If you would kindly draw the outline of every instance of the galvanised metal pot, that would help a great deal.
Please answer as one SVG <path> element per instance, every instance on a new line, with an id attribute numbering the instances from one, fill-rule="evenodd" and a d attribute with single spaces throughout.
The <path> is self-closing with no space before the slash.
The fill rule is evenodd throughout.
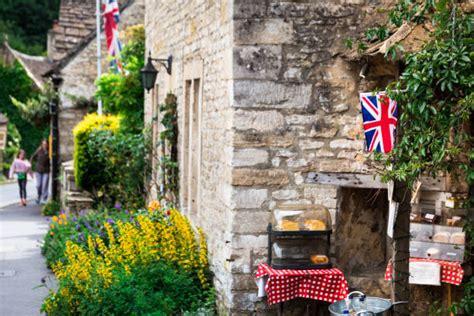
<path id="1" fill-rule="evenodd" d="M 363 316 L 370 316 L 374 315 L 379 316 L 391 316 L 393 309 L 393 305 L 408 303 L 406 302 L 397 302 L 392 304 L 390 300 L 382 298 L 374 297 L 366 297 L 367 306 L 367 310 L 363 311 L 359 311 L 356 315 Z M 341 300 L 334 303 L 329 306 L 329 311 L 332 316 L 344 316 L 343 312 L 348 308 L 347 304 L 352 300 L 353 296 L 360 296 L 365 295 L 361 292 L 356 291 L 349 294 L 346 300 Z"/>

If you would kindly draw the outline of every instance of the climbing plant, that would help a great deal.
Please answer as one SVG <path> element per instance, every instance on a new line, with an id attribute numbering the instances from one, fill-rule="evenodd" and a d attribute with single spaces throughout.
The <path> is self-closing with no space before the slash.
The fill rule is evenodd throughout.
<path id="1" fill-rule="evenodd" d="M 469 122 L 473 115 L 474 99 L 472 88 L 474 84 L 474 76 L 472 60 L 474 56 L 473 27 L 473 15 L 463 11 L 459 0 L 399 0 L 394 9 L 389 12 L 387 24 L 368 29 L 364 34 L 363 38 L 357 41 L 357 48 L 364 52 L 370 42 L 385 40 L 390 34 L 389 30 L 400 26 L 404 23 L 416 24 L 427 23 L 431 24 L 429 40 L 421 50 L 401 57 L 405 67 L 399 79 L 387 87 L 387 93 L 401 105 L 402 112 L 399 118 L 399 127 L 403 132 L 394 150 L 382 159 L 391 167 L 384 170 L 384 180 L 399 180 L 412 184 L 422 173 L 434 176 L 447 172 L 463 177 L 469 183 L 474 183 L 474 169 L 470 162 L 474 157 L 474 149 L 466 147 L 473 139 L 468 127 Z M 404 50 L 399 43 L 387 49 L 386 58 L 394 58 Z M 347 44 L 352 47 L 354 40 L 349 40 Z M 376 156 L 381 161 L 383 156 Z"/>
<path id="2" fill-rule="evenodd" d="M 400 43 L 393 44 L 386 50 L 385 57 L 393 59 L 400 58 L 403 62 L 403 70 L 398 80 L 387 87 L 387 94 L 400 105 L 401 112 L 399 116 L 398 127 L 401 131 L 398 136 L 397 145 L 392 152 L 385 156 L 377 155 L 377 159 L 385 163 L 383 174 L 385 180 L 395 180 L 395 186 L 402 188 L 406 185 L 402 193 L 409 194 L 409 189 L 421 175 L 437 176 L 448 173 L 464 180 L 472 186 L 474 182 L 473 150 L 471 146 L 473 139 L 470 125 L 473 117 L 474 99 L 472 89 L 474 82 L 474 75 L 472 63 L 474 56 L 473 25 L 473 15 L 463 10 L 461 0 L 398 0 L 394 8 L 389 12 L 387 23 L 368 29 L 362 38 L 355 41 L 357 53 L 363 53 L 371 44 L 385 40 L 391 35 L 392 31 L 405 24 L 413 26 L 423 24 L 428 36 L 425 44 L 419 51 L 404 55 L 404 49 Z M 402 198 L 403 210 L 399 209 L 395 225 L 396 231 L 394 241 L 394 268 L 397 287 L 394 291 L 395 295 L 407 297 L 408 283 L 407 229 L 409 208 L 406 198 Z M 473 277 L 466 285 L 465 297 L 459 302 L 449 307 L 450 311 L 457 313 L 464 311 L 471 315 L 474 311 L 474 304 L 472 292 Z M 354 44 L 354 40 L 346 40 L 346 45 L 351 48 Z M 406 313 L 408 309 L 400 308 L 397 312 Z"/>
<path id="3" fill-rule="evenodd" d="M 177 99 L 175 95 L 169 92 L 164 102 L 160 107 L 160 111 L 162 114 L 161 125 L 164 127 L 160 134 L 161 148 L 160 166 L 161 170 L 163 188 L 162 193 L 163 197 L 168 197 L 171 201 L 176 203 L 178 199 L 179 185 L 178 151 L 177 147 L 178 137 L 177 112 Z"/>

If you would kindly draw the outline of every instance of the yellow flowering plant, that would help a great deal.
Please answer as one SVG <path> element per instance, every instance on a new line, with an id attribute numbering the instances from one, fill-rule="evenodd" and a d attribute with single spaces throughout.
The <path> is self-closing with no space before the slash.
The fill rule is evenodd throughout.
<path id="1" fill-rule="evenodd" d="M 210 287 L 206 243 L 204 233 L 199 229 L 195 231 L 187 218 L 175 209 L 162 210 L 158 202 L 151 202 L 146 210 L 138 211 L 132 216 L 115 220 L 108 219 L 102 222 L 103 234 L 90 234 L 81 242 L 69 240 L 65 242 L 64 259 L 57 261 L 52 268 L 58 280 L 59 287 L 57 291 L 51 291 L 45 300 L 42 309 L 49 315 L 91 313 L 96 307 L 90 302 L 100 302 L 101 308 L 106 308 L 113 314 L 128 313 L 144 300 L 151 312 L 167 310 L 167 314 L 185 310 L 192 310 L 205 305 L 212 301 L 212 291 Z M 132 292 L 137 295 L 137 288 L 147 288 L 136 301 L 128 304 L 117 306 L 116 298 L 128 295 Z M 66 216 L 53 218 L 53 226 L 64 226 L 69 222 Z M 143 277 L 140 283 L 134 282 Z M 184 291 L 190 294 L 183 297 Z M 155 301 L 158 296 L 161 300 Z M 150 287 L 155 290 L 150 292 Z"/>

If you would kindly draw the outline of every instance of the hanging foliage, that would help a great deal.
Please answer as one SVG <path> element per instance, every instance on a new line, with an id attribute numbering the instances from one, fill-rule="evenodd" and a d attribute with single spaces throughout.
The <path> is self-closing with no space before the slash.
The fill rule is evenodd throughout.
<path id="1" fill-rule="evenodd" d="M 425 174 L 435 177 L 446 172 L 462 177 L 470 184 L 474 183 L 474 170 L 471 162 L 474 157 L 474 150 L 468 146 L 472 141 L 472 136 L 468 128 L 474 108 L 474 98 L 472 90 L 474 82 L 474 74 L 472 61 L 474 57 L 473 28 L 473 15 L 462 10 L 461 1 L 455 0 L 399 0 L 394 8 L 389 14 L 389 19 L 386 25 L 374 27 L 366 31 L 363 39 L 357 42 L 357 47 L 362 54 L 370 43 L 385 40 L 390 36 L 389 29 L 393 29 L 407 23 L 414 25 L 428 23 L 430 27 L 429 41 L 420 51 L 402 56 L 405 67 L 399 79 L 387 88 L 388 95 L 401 105 L 402 111 L 399 121 L 403 133 L 395 149 L 387 157 L 375 156 L 392 167 L 384 170 L 384 180 L 398 180 L 412 184 L 420 175 Z M 404 50 L 399 43 L 395 43 L 386 50 L 386 56 L 393 59 Z M 352 39 L 345 43 L 352 47 Z"/>

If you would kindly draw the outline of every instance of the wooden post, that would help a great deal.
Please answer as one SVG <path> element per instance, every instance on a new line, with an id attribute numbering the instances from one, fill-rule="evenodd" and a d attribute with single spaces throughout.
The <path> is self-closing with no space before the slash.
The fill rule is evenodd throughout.
<path id="1" fill-rule="evenodd" d="M 406 183 L 399 181 L 394 181 L 393 200 L 399 204 L 394 223 L 393 236 L 392 246 L 393 244 L 392 265 L 392 302 L 407 302 L 404 304 L 396 304 L 393 310 L 395 315 L 410 315 L 409 306 L 410 293 L 409 284 L 409 263 L 410 255 L 409 251 L 410 233 L 411 189 Z M 396 134 L 396 143 L 401 141 L 403 134 L 403 128 L 400 120 L 397 125 Z M 403 108 L 398 107 L 398 114 L 401 118 Z M 397 160 L 392 163 L 396 164 Z"/>
<path id="2" fill-rule="evenodd" d="M 409 282 L 409 260 L 410 256 L 409 251 L 410 233 L 411 191 L 406 184 L 395 180 L 394 187 L 393 199 L 399 203 L 397 214 L 395 220 L 393 236 L 392 274 L 392 302 L 399 302 L 406 301 L 406 304 L 398 304 L 394 306 L 395 315 L 410 315 L 409 310 L 408 303 L 410 295 Z"/>

